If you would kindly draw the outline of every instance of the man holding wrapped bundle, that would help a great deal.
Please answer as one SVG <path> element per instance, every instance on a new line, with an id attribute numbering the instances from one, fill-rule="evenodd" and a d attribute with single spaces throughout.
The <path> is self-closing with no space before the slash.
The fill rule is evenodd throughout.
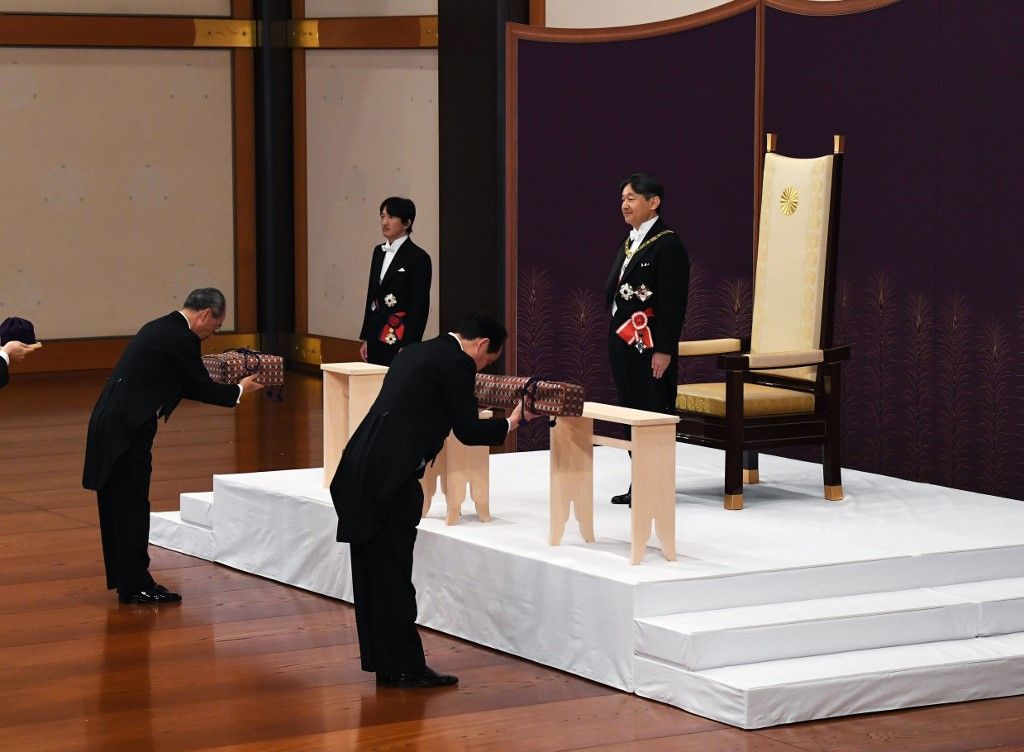
<path id="1" fill-rule="evenodd" d="M 117 589 L 119 602 L 160 605 L 181 602 L 181 596 L 156 583 L 149 572 L 148 540 L 150 513 L 149 492 L 152 458 L 151 451 L 159 417 L 168 418 L 182 398 L 233 408 L 245 393 L 262 389 L 256 374 L 244 378 L 236 384 L 214 384 L 202 362 L 200 342 L 218 331 L 226 316 L 225 295 L 211 287 L 190 292 L 182 308 L 144 325 L 127 347 L 105 385 L 90 417 L 82 486 L 97 491 L 101 536 L 108 589 Z"/>
<path id="2" fill-rule="evenodd" d="M 337 541 L 349 543 L 357 626 L 362 669 L 376 673 L 378 685 L 400 688 L 440 687 L 458 683 L 455 676 L 439 674 L 427 666 L 416 624 L 417 609 L 412 579 L 413 551 L 423 503 L 420 481 L 426 466 L 439 453 L 450 431 L 465 445 L 500 445 L 524 416 L 521 402 L 506 419 L 480 419 L 474 394 L 475 374 L 498 359 L 507 336 L 505 328 L 488 316 L 476 315 L 464 319 L 453 332 L 403 348 L 396 356 L 384 380 L 379 395 L 346 446 L 330 490 L 339 518 Z"/>

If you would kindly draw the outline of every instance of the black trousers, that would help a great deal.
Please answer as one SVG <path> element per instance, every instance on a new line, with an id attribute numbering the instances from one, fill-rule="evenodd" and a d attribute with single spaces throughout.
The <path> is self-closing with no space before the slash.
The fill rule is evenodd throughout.
<path id="1" fill-rule="evenodd" d="M 362 670 L 392 674 L 420 671 L 425 665 L 423 647 L 415 622 L 417 616 L 416 593 L 412 581 L 413 552 L 423 501 L 422 489 L 417 478 L 411 477 L 399 490 L 391 506 L 391 512 L 381 530 L 366 542 L 350 545 L 350 554 L 357 628 Z"/>
<path id="2" fill-rule="evenodd" d="M 628 345 L 612 330 L 609 340 L 609 356 L 620 405 L 626 407 L 670 414 L 674 412 L 678 379 L 677 370 L 678 357 L 674 354 L 664 375 L 659 379 L 653 379 L 651 367 L 654 351 L 649 349 L 642 353 L 638 352 L 634 345 Z"/>
<path id="3" fill-rule="evenodd" d="M 119 593 L 131 593 L 151 588 L 154 582 L 148 570 L 149 566 L 148 543 L 150 520 L 149 488 L 152 469 L 152 446 L 157 428 L 157 420 L 155 416 L 142 427 L 113 467 L 106 484 L 97 491 L 101 536 L 108 589 L 116 588 Z"/>

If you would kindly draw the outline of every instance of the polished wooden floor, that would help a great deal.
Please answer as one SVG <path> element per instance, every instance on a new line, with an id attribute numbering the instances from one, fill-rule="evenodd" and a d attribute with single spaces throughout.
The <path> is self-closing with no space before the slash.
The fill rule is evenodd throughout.
<path id="1" fill-rule="evenodd" d="M 378 690 L 371 676 L 360 672 L 352 608 L 346 604 L 158 548 L 151 548 L 156 579 L 185 595 L 181 607 L 121 606 L 104 587 L 94 495 L 79 488 L 85 425 L 103 378 L 99 373 L 18 377 L 0 393 L 0 750 L 371 750 L 676 750 L 774 752 L 853 750 L 1024 750 L 1024 697 L 861 716 L 746 732 L 424 629 L 424 641 L 431 664 L 461 677 L 458 688 L 435 690 Z M 157 510 L 176 509 L 180 491 L 210 490 L 212 473 L 319 466 L 321 453 L 320 380 L 293 372 L 282 403 L 247 398 L 235 411 L 185 402 L 158 434 L 154 455 L 153 507 Z"/>

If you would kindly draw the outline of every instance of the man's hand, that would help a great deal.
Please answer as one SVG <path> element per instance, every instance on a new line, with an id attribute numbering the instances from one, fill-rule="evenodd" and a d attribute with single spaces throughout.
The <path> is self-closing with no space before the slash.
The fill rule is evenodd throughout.
<path id="1" fill-rule="evenodd" d="M 27 345 L 19 341 L 10 341 L 1 348 L 8 356 L 13 364 L 24 360 L 27 355 L 42 347 L 42 343 L 36 343 L 31 345 Z"/>
<path id="2" fill-rule="evenodd" d="M 365 362 L 367 362 L 367 345 L 366 341 L 361 341 L 359 352 L 361 359 Z"/>
<path id="3" fill-rule="evenodd" d="M 665 353 L 655 352 L 652 357 L 652 374 L 655 379 L 659 379 L 663 377 L 671 361 L 671 356 Z"/>
<path id="4" fill-rule="evenodd" d="M 257 382 L 257 374 L 251 374 L 241 379 L 238 383 L 243 388 L 243 394 L 246 393 L 257 391 L 264 388 L 264 384 Z"/>
<path id="5" fill-rule="evenodd" d="M 521 420 L 524 419 L 529 422 L 541 416 L 525 409 L 524 400 L 520 401 L 508 416 L 511 424 L 509 429 L 513 430 L 518 427 Z"/>

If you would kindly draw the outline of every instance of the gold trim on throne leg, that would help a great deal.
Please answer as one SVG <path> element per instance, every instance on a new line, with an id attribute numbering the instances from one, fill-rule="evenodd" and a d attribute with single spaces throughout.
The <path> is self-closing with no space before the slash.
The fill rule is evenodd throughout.
<path id="1" fill-rule="evenodd" d="M 844 498 L 844 494 L 842 485 L 824 485 L 824 496 L 827 501 L 842 501 Z"/>

